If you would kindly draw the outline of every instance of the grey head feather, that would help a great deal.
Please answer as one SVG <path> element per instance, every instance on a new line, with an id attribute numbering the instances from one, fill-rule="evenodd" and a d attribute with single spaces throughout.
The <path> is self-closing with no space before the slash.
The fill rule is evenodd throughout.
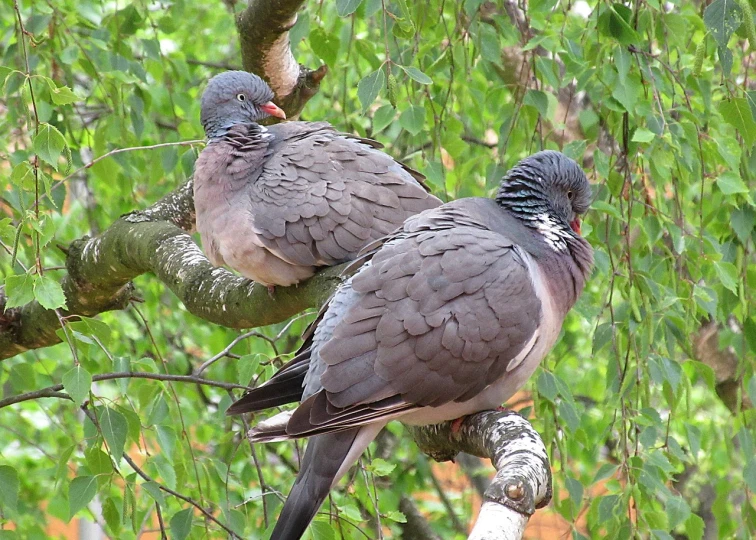
<path id="1" fill-rule="evenodd" d="M 588 210 L 592 199 L 591 187 L 583 171 L 577 163 L 560 152 L 547 150 L 539 152 L 518 162 L 503 178 L 496 199 L 499 204 L 511 211 L 528 225 L 536 226 L 538 217 L 545 213 L 557 219 L 566 230 L 577 218 Z"/>
<path id="2" fill-rule="evenodd" d="M 208 138 L 215 138 L 224 135 L 230 127 L 240 124 L 256 123 L 271 115 L 260 108 L 274 98 L 274 93 L 263 79 L 253 74 L 243 71 L 228 71 L 215 76 L 209 81 L 201 99 L 201 122 Z"/>

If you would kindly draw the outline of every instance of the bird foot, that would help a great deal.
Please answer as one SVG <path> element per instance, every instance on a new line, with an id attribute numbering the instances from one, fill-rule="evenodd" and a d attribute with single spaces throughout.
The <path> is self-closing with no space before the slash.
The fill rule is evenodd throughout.
<path id="1" fill-rule="evenodd" d="M 268 285 L 267 288 L 268 294 L 271 299 L 274 299 L 275 287 L 275 285 Z"/>
<path id="2" fill-rule="evenodd" d="M 459 417 L 451 422 L 451 434 L 456 435 L 460 432 L 462 424 L 467 417 L 467 415 Z"/>

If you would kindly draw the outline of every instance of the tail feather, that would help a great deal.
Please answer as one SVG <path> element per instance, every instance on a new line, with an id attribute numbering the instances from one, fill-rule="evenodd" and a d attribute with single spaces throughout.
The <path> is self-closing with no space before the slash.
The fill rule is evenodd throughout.
<path id="1" fill-rule="evenodd" d="M 226 410 L 226 414 L 233 415 L 258 411 L 287 404 L 301 400 L 303 392 L 303 383 L 309 367 L 310 351 L 309 347 L 302 351 L 276 373 L 271 379 L 261 386 L 253 389 L 246 393 Z"/>
<path id="2" fill-rule="evenodd" d="M 288 497 L 271 536 L 271 540 L 298 540 L 302 536 L 330 491 L 332 484 L 338 480 L 337 474 L 350 466 L 344 462 L 350 454 L 361 428 L 355 428 L 349 430 L 310 437 L 302 463 L 300 472 Z M 366 444 L 359 451 L 363 451 Z"/>

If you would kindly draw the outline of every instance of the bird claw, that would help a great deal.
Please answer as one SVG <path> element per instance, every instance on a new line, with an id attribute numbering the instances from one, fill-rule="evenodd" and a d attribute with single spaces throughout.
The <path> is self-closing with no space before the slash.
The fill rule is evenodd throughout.
<path id="1" fill-rule="evenodd" d="M 459 417 L 451 422 L 451 433 L 454 435 L 458 435 L 461 429 L 461 426 L 464 421 L 467 417 L 467 415 Z"/>
<path id="2" fill-rule="evenodd" d="M 267 288 L 268 294 L 271 299 L 274 299 L 275 287 L 275 285 L 268 285 Z"/>

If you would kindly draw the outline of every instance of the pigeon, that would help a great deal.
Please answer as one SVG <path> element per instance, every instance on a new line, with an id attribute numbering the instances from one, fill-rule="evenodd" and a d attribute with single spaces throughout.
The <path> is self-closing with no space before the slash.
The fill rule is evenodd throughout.
<path id="1" fill-rule="evenodd" d="M 578 163 L 556 151 L 542 151 L 521 161 L 505 175 L 495 198 L 463 198 L 408 218 L 402 228 L 371 246 L 347 269 L 354 273 L 338 288 L 311 327 L 298 354 L 265 384 L 247 393 L 226 411 L 232 415 L 302 401 L 294 411 L 282 412 L 258 424 L 248 434 L 253 443 L 310 437 L 299 473 L 272 534 L 274 540 L 291 540 L 300 538 L 330 491 L 390 419 L 413 425 L 428 425 L 499 407 L 523 385 L 556 342 L 566 314 L 577 301 L 593 265 L 593 248 L 580 234 L 580 215 L 586 212 L 591 202 L 591 188 Z"/>
<path id="2" fill-rule="evenodd" d="M 394 231 L 410 216 L 442 204 L 423 184 L 423 176 L 381 152 L 378 142 L 338 132 L 327 122 L 290 122 L 264 127 L 257 122 L 269 117 L 285 118 L 284 112 L 272 102 L 274 93 L 260 77 L 243 71 L 228 71 L 211 78 L 202 96 L 200 118 L 209 142 L 197 159 L 194 176 L 194 197 L 197 227 L 205 253 L 215 266 L 227 265 L 246 277 L 269 287 L 293 285 L 312 276 L 317 267 L 334 265 L 352 260 L 365 245 Z"/>

